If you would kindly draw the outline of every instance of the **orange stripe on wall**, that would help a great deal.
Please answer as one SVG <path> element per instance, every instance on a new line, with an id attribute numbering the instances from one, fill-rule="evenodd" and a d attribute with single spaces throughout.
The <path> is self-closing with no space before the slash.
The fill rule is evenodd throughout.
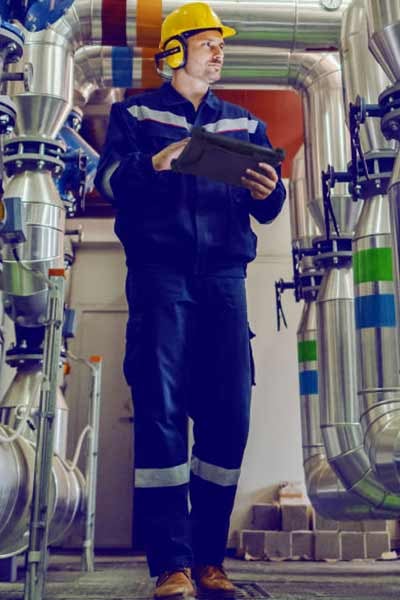
<path id="1" fill-rule="evenodd" d="M 157 48 L 159 44 L 162 19 L 162 0 L 137 0 L 136 16 L 137 30 L 137 39 L 136 46 L 142 48 Z"/>

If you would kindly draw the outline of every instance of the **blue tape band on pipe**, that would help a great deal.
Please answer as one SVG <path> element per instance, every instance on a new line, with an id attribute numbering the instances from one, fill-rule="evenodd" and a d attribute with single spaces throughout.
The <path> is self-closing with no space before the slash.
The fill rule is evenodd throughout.
<path id="1" fill-rule="evenodd" d="M 299 377 L 300 395 L 318 394 L 318 370 L 307 370 L 299 373 Z"/>
<path id="2" fill-rule="evenodd" d="M 374 295 L 360 296 L 355 299 L 355 313 L 356 327 L 357 329 L 386 327 L 395 327 L 396 323 L 395 304 L 394 294 L 376 294 Z"/>
<path id="3" fill-rule="evenodd" d="M 113 85 L 115 87 L 120 87 L 127 88 L 132 87 L 133 67 L 133 49 L 129 47 L 113 47 L 112 52 L 112 63 Z"/>

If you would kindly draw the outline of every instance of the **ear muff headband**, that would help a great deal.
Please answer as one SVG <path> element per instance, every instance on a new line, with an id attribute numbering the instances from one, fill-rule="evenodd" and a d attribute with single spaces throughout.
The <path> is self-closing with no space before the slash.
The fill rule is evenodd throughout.
<path id="1" fill-rule="evenodd" d="M 186 63 L 187 59 L 187 45 L 185 40 L 183 36 L 177 35 L 170 39 L 164 44 L 164 48 L 163 52 L 157 53 L 155 56 L 156 63 L 158 68 L 160 60 L 164 59 L 170 68 L 174 70 L 184 67 Z"/>

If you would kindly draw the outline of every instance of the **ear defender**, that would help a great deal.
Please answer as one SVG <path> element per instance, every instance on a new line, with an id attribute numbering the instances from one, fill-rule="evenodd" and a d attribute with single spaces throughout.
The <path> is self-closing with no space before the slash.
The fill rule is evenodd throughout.
<path id="1" fill-rule="evenodd" d="M 158 68 L 160 60 L 164 59 L 169 67 L 174 70 L 184 67 L 186 63 L 187 57 L 187 47 L 185 39 L 181 36 L 175 36 L 169 39 L 164 45 L 164 49 L 162 52 L 155 54 L 155 59 Z"/>

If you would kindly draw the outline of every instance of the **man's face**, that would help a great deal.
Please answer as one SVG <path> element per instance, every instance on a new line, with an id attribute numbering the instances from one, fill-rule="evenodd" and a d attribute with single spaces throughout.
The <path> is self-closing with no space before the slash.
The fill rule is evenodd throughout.
<path id="1" fill-rule="evenodd" d="M 188 46 L 188 56 L 185 68 L 186 72 L 194 78 L 200 79 L 208 84 L 214 83 L 220 79 L 224 56 L 224 43 L 222 35 L 218 30 L 207 30 L 194 35 L 188 38 L 187 42 Z"/>

